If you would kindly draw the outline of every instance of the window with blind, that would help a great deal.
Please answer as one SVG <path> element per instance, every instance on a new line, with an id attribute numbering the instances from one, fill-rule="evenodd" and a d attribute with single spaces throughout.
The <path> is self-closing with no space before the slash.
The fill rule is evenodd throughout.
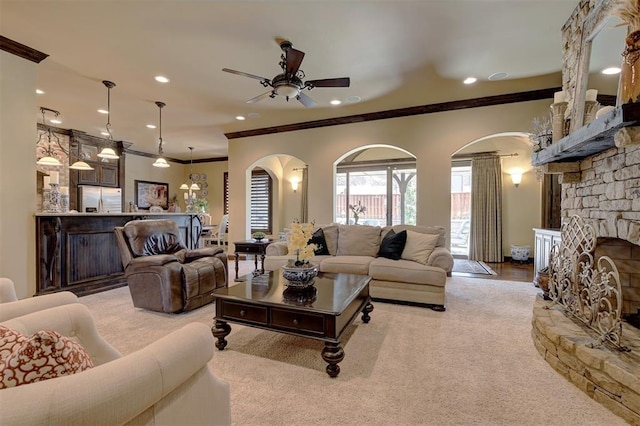
<path id="1" fill-rule="evenodd" d="M 259 231 L 269 234 L 272 234 L 272 212 L 271 208 L 272 202 L 272 180 L 268 173 L 263 169 L 259 168 L 255 168 L 252 172 L 251 185 L 251 233 Z"/>
<path id="2" fill-rule="evenodd" d="M 223 214 L 229 214 L 229 205 L 228 178 L 228 172 L 224 172 L 223 179 Z"/>

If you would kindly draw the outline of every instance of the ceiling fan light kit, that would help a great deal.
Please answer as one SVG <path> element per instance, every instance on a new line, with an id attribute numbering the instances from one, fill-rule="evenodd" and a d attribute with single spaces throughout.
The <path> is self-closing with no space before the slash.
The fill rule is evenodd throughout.
<path id="1" fill-rule="evenodd" d="M 284 40 L 279 43 L 283 53 L 279 64 L 283 72 L 271 79 L 227 68 L 223 68 L 222 71 L 250 78 L 259 80 L 264 87 L 271 87 L 271 90 L 248 100 L 247 103 L 254 103 L 267 97 L 274 98 L 278 96 L 284 97 L 288 101 L 293 98 L 297 100 L 306 107 L 312 107 L 316 105 L 315 101 L 303 92 L 304 89 L 311 90 L 317 87 L 350 87 L 350 77 L 335 78 L 303 81 L 305 74 L 300 68 L 305 53 L 295 49 L 290 41 Z"/>

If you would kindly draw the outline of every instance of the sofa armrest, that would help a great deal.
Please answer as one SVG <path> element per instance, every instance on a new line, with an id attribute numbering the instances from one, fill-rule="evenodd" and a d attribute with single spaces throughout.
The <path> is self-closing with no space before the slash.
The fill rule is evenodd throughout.
<path id="1" fill-rule="evenodd" d="M 4 321 L 50 308 L 63 305 L 78 303 L 78 297 L 74 294 L 68 291 L 63 291 L 29 298 L 0 304 L 0 321 Z"/>
<path id="2" fill-rule="evenodd" d="M 449 274 L 452 270 L 454 261 L 452 256 L 449 250 L 444 247 L 436 247 L 431 254 L 428 259 L 427 264 L 430 266 L 438 267 L 445 270 Z"/>
<path id="3" fill-rule="evenodd" d="M 288 253 L 288 245 L 286 241 L 278 241 L 272 243 L 267 246 L 265 253 L 267 256 L 274 255 L 278 255 L 280 256 L 289 254 Z"/>
<path id="4" fill-rule="evenodd" d="M 88 308 L 83 303 L 73 303 L 46 309 L 21 316 L 2 322 L 3 325 L 24 335 L 31 335 L 42 329 L 53 330 L 78 342 L 89 353 L 96 366 L 120 358 L 121 354 L 99 335 L 92 316 Z"/>
<path id="5" fill-rule="evenodd" d="M 0 277 L 0 303 L 4 303 L 8 302 L 17 301 L 18 299 L 15 290 L 15 286 L 12 280 L 8 278 Z"/>
<path id="6" fill-rule="evenodd" d="M 230 397 L 228 385 L 214 377 L 207 365 L 213 354 L 213 339 L 209 327 L 200 323 L 191 323 L 136 352 L 77 374 L 2 390 L 0 409 L 3 424 L 46 424 L 57 425 L 80 424 L 124 424 L 138 417 L 150 424 L 230 424 Z"/>
<path id="7" fill-rule="evenodd" d="M 157 255 L 143 256 L 132 259 L 128 264 L 126 270 L 134 266 L 137 268 L 141 268 L 155 266 L 162 266 L 168 263 L 175 262 L 180 262 L 179 258 L 175 255 L 171 254 L 161 254 Z"/>

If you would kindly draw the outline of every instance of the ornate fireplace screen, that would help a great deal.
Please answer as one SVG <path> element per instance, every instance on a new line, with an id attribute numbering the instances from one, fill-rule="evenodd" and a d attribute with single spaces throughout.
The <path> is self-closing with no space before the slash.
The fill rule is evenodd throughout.
<path id="1" fill-rule="evenodd" d="M 580 216 L 572 216 L 569 221 L 563 224 L 561 231 L 562 237 L 560 246 L 553 245 L 550 261 L 549 296 L 554 303 L 562 306 L 566 312 L 586 325 L 598 334 L 598 341 L 587 346 L 596 347 L 608 341 L 621 350 L 629 350 L 621 345 L 622 323 L 622 294 L 618 271 L 613 261 L 607 256 L 601 256 L 594 265 L 594 254 L 597 237 L 593 226 L 586 224 Z"/>

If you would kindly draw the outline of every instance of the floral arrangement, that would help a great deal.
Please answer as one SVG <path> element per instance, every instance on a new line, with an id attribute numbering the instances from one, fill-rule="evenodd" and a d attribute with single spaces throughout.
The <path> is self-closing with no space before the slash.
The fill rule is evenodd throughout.
<path id="1" fill-rule="evenodd" d="M 640 30 L 640 0 L 618 0 L 613 10 L 613 14 L 619 17 L 623 23 L 622 25 L 630 26 L 629 27 L 631 31 L 635 31 Z"/>
<path id="2" fill-rule="evenodd" d="M 204 212 L 208 209 L 209 205 L 208 200 L 204 198 L 196 197 L 197 198 L 193 201 L 193 205 L 197 212 L 198 211 Z"/>
<path id="3" fill-rule="evenodd" d="M 261 240 L 266 237 L 266 235 L 265 233 L 261 231 L 257 231 L 252 234 L 252 238 L 256 239 L 257 240 Z"/>
<path id="4" fill-rule="evenodd" d="M 533 132 L 530 136 L 530 139 L 533 144 L 532 148 L 533 152 L 537 152 L 545 148 L 551 144 L 552 140 L 552 120 L 550 116 L 541 118 L 536 116 L 532 121 L 533 127 Z"/>
<path id="5" fill-rule="evenodd" d="M 358 222 L 359 217 L 365 213 L 366 213 L 366 206 L 362 205 L 360 201 L 359 200 L 357 205 L 349 204 L 349 208 L 352 212 L 354 219 L 355 224 L 359 223 Z"/>
<path id="6" fill-rule="evenodd" d="M 296 252 L 296 260 L 294 264 L 296 266 L 308 265 L 309 263 L 308 259 L 314 256 L 316 248 L 318 248 L 316 244 L 308 244 L 309 239 L 313 236 L 313 231 L 314 223 L 301 223 L 296 219 L 291 225 L 290 232 L 288 236 L 288 249 L 290 253 Z"/>

